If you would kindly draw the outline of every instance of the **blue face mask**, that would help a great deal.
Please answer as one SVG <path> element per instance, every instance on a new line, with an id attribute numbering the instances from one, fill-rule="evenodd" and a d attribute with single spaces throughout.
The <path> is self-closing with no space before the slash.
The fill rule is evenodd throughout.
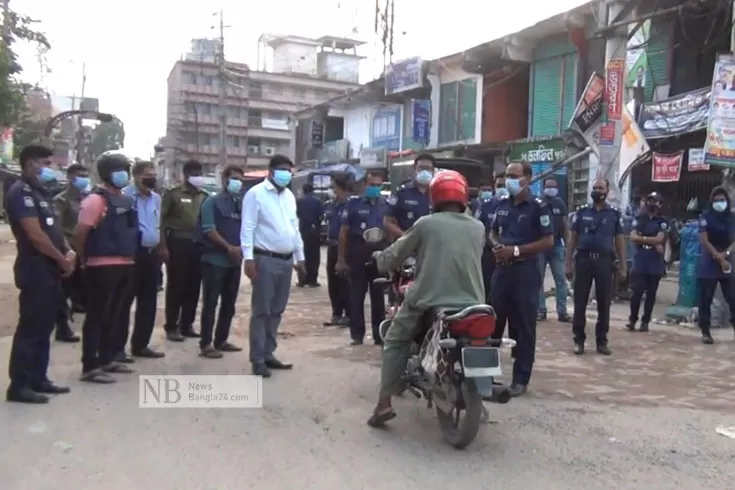
<path id="1" fill-rule="evenodd" d="M 75 177 L 72 182 L 73 186 L 78 190 L 84 192 L 90 184 L 91 183 L 89 178 L 85 177 Z"/>
<path id="2" fill-rule="evenodd" d="M 491 191 L 485 190 L 487 191 L 481 191 L 479 195 L 480 199 L 484 201 L 489 200 L 493 197 L 493 192 Z"/>
<path id="3" fill-rule="evenodd" d="M 510 195 L 514 196 L 520 193 L 522 189 L 520 183 L 520 179 L 510 178 L 506 178 L 506 186 L 510 194 Z"/>
<path id="4" fill-rule="evenodd" d="M 545 188 L 544 190 L 544 194 L 548 197 L 556 197 L 558 194 L 558 189 L 556 188 Z"/>
<path id="5" fill-rule="evenodd" d="M 712 208 L 717 212 L 724 212 L 727 208 L 727 202 L 725 201 L 717 201 L 712 204 Z"/>
<path id="6" fill-rule="evenodd" d="M 129 176 L 128 172 L 123 170 L 112 172 L 111 177 L 111 182 L 116 188 L 121 189 L 129 184 Z"/>
<path id="7" fill-rule="evenodd" d="M 43 166 L 39 171 L 38 176 L 40 183 L 48 183 L 56 180 L 56 174 L 52 168 Z"/>
<path id="8" fill-rule="evenodd" d="M 365 196 L 369 199 L 376 199 L 381 196 L 380 195 L 380 187 L 375 185 L 370 185 L 366 187 L 364 192 Z"/>
<path id="9" fill-rule="evenodd" d="M 242 181 L 235 179 L 229 179 L 227 185 L 227 189 L 228 193 L 235 195 L 235 194 L 239 194 L 242 189 Z"/>
<path id="10" fill-rule="evenodd" d="M 282 169 L 277 169 L 273 171 L 273 180 L 275 184 L 279 187 L 284 188 L 290 184 L 292 177 L 292 173 L 290 170 Z"/>
<path id="11" fill-rule="evenodd" d="M 416 177 L 416 182 L 420 185 L 429 185 L 433 177 L 433 173 L 427 170 L 421 170 L 417 172 Z"/>
<path id="12" fill-rule="evenodd" d="M 499 188 L 497 191 L 497 197 L 500 198 L 508 197 L 509 195 L 508 189 L 504 188 Z"/>

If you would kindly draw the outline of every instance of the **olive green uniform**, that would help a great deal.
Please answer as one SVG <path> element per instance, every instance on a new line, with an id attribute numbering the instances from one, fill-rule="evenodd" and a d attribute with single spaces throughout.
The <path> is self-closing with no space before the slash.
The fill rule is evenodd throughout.
<path id="1" fill-rule="evenodd" d="M 82 193 L 75 188 L 68 188 L 53 198 L 53 204 L 57 222 L 67 240 L 71 240 L 74 230 L 76 226 L 83 196 Z"/>
<path id="2" fill-rule="evenodd" d="M 410 255 L 415 255 L 417 262 L 416 279 L 407 292 L 404 302 L 395 316 L 384 340 L 381 374 L 381 396 L 391 396 L 399 389 L 400 379 L 410 352 L 411 344 L 418 332 L 421 317 L 429 310 L 440 307 L 457 308 L 485 303 L 485 298 L 481 266 L 481 258 L 485 242 L 484 226 L 471 216 L 462 213 L 442 212 L 422 217 L 396 242 L 378 256 L 377 263 L 380 271 L 396 270 Z"/>

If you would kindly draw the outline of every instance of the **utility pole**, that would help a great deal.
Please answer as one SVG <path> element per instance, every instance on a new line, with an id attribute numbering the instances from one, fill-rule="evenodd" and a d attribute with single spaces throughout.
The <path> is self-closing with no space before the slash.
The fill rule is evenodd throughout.
<path id="1" fill-rule="evenodd" d="M 77 116 L 76 147 L 76 162 L 82 164 L 84 163 L 85 145 L 85 134 L 83 124 L 83 119 L 82 115 Z M 86 62 L 83 62 L 82 67 L 82 78 L 81 93 L 79 101 L 79 108 L 81 111 L 83 102 L 86 85 Z"/>
<path id="2" fill-rule="evenodd" d="M 394 50 L 394 0 L 387 0 L 381 13 L 379 0 L 376 0 L 375 9 L 375 28 L 376 34 L 380 36 L 383 54 L 383 64 L 381 76 L 383 75 L 388 67 L 392 62 Z"/>
<path id="3" fill-rule="evenodd" d="M 227 114 L 228 110 L 227 99 L 227 81 L 225 71 L 224 34 L 225 27 L 222 8 L 220 9 L 219 16 L 219 50 L 217 59 L 219 84 L 219 134 L 220 144 L 219 161 L 215 172 L 218 182 L 222 171 L 227 162 Z"/>
<path id="4" fill-rule="evenodd" d="M 10 10 L 9 7 L 9 0 L 3 0 L 2 12 L 3 12 L 2 36 L 2 40 L 6 48 L 10 37 L 11 32 L 11 25 L 9 15 Z"/>

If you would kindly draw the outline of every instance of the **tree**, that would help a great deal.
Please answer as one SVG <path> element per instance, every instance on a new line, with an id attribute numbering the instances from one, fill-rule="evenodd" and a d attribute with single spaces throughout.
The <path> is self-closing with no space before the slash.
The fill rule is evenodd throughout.
<path id="1" fill-rule="evenodd" d="M 106 151 L 117 150 L 122 149 L 124 145 L 125 133 L 124 127 L 122 123 L 119 119 L 115 118 L 110 122 L 100 123 L 93 129 L 90 143 L 88 147 L 88 153 L 92 161 Z"/>
<path id="2" fill-rule="evenodd" d="M 50 45 L 45 35 L 35 30 L 34 26 L 38 21 L 26 16 L 22 16 L 8 9 L 3 20 L 5 24 L 4 32 L 0 54 L 0 127 L 14 127 L 22 118 L 25 110 L 24 95 L 30 86 L 19 79 L 22 69 L 12 48 L 14 43 L 19 40 L 38 44 L 48 49 Z"/>

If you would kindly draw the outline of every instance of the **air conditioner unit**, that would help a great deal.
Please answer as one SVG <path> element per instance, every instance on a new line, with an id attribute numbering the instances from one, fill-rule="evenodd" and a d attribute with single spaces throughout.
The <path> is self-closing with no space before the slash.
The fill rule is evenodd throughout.
<path id="1" fill-rule="evenodd" d="M 264 150 L 264 154 L 267 156 L 271 156 L 275 155 L 276 151 L 275 148 L 271 147 L 265 147 Z"/>
<path id="2" fill-rule="evenodd" d="M 248 145 L 247 149 L 249 154 L 256 154 L 260 153 L 260 147 L 256 145 Z"/>

